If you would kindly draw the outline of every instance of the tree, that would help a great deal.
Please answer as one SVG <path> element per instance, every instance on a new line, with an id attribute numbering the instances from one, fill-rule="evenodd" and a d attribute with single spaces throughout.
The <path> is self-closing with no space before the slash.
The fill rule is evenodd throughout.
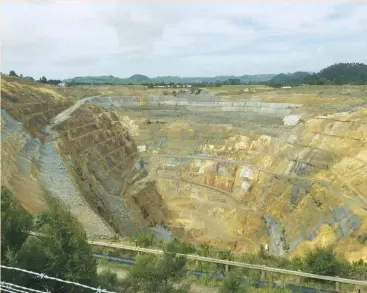
<path id="1" fill-rule="evenodd" d="M 47 78 L 44 76 L 42 76 L 39 80 L 39 82 L 43 83 L 47 83 Z"/>
<path id="2" fill-rule="evenodd" d="M 205 257 L 208 257 L 210 252 L 210 245 L 207 243 L 202 244 L 200 246 L 199 255 L 201 255 Z"/>
<path id="3" fill-rule="evenodd" d="M 3 264 L 7 262 L 6 254 L 9 253 L 15 254 L 22 246 L 24 242 L 27 238 L 30 231 L 32 227 L 32 218 L 30 214 L 12 197 L 12 193 L 5 187 L 1 187 L 1 259 Z"/>
<path id="4" fill-rule="evenodd" d="M 175 238 L 175 239 L 166 245 L 166 250 L 170 252 L 177 253 L 187 254 L 196 252 L 195 251 L 195 247 L 194 246 L 190 244 Z"/>
<path id="5" fill-rule="evenodd" d="M 220 288 L 220 293 L 243 293 L 247 292 L 247 291 L 243 285 L 241 285 L 241 277 L 236 273 L 230 273 L 229 275 L 224 281 L 221 287 Z"/>
<path id="6" fill-rule="evenodd" d="M 185 267 L 186 263 L 186 257 L 182 256 L 177 256 L 175 253 L 171 253 L 166 251 L 162 257 L 158 257 L 151 255 L 139 256 L 136 263 L 129 272 L 128 276 L 124 282 L 123 289 L 127 292 L 158 293 L 168 293 L 172 292 L 177 293 L 184 293 L 189 292 L 189 285 L 182 281 L 186 273 Z"/>
<path id="7" fill-rule="evenodd" d="M 10 76 L 18 77 L 18 76 L 15 72 L 14 70 L 10 70 L 9 75 Z"/>
<path id="8" fill-rule="evenodd" d="M 344 262 L 338 259 L 332 249 L 333 248 L 327 247 L 329 248 L 318 248 L 315 250 L 311 251 L 306 255 L 305 259 L 305 263 L 309 271 L 316 274 L 331 276 L 340 276 L 345 274 L 349 270 L 348 265 Z"/>
<path id="9" fill-rule="evenodd" d="M 153 245 L 154 239 L 153 235 L 152 234 L 140 233 L 139 233 L 137 237 L 135 239 L 135 245 L 138 247 L 149 247 Z M 146 124 L 150 124 L 150 120 L 149 122 Z"/>
<path id="10" fill-rule="evenodd" d="M 12 265 L 26 269 L 41 272 L 51 276 L 57 276 L 63 279 L 79 282 L 88 285 L 93 285 L 96 280 L 96 265 L 91 248 L 88 244 L 86 235 L 84 229 L 71 214 L 69 210 L 62 206 L 59 201 L 47 195 L 45 200 L 48 204 L 48 211 L 36 216 L 34 228 L 44 236 L 33 237 L 28 238 L 18 252 L 12 262 Z M 12 277 L 21 285 L 44 290 L 48 289 L 54 292 L 81 292 L 80 288 L 56 282 L 46 282 L 42 280 L 35 281 L 33 276 L 22 274 L 21 278 L 17 275 Z"/>
<path id="11" fill-rule="evenodd" d="M 109 269 L 105 270 L 103 270 L 98 276 L 98 285 L 102 288 L 108 290 L 115 291 L 119 291 L 115 289 L 119 287 L 120 287 L 121 283 L 120 283 L 116 274 L 117 273 L 114 273 Z"/>
<path id="12" fill-rule="evenodd" d="M 219 251 L 218 254 L 218 258 L 224 260 L 232 260 L 233 258 L 232 252 L 227 250 L 222 250 L 224 251 Z M 226 265 L 222 264 L 217 264 L 218 269 L 224 271 Z"/>

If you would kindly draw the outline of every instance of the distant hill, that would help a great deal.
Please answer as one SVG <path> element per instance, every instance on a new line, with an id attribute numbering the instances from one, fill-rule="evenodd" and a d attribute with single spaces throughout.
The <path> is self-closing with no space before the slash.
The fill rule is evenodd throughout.
<path id="1" fill-rule="evenodd" d="M 189 77 L 167 76 L 162 76 L 150 78 L 144 75 L 140 74 L 135 74 L 128 78 L 120 78 L 112 76 L 96 76 L 76 77 L 69 79 L 65 79 L 64 82 L 71 84 L 128 84 L 161 83 L 180 83 L 184 84 L 191 83 L 209 83 L 224 82 L 228 80 L 237 80 L 241 83 L 256 82 L 267 82 L 275 75 L 273 74 L 245 75 L 241 76 L 227 76 L 205 77 Z"/>
<path id="2" fill-rule="evenodd" d="M 288 83 L 288 84 L 291 83 L 297 82 L 300 80 L 301 80 L 310 75 L 311 74 L 307 72 L 297 71 L 299 72 L 285 74 L 283 73 L 276 75 L 269 81 L 275 84 Z"/>
<path id="3" fill-rule="evenodd" d="M 327 67 L 316 73 L 301 72 L 301 71 L 290 74 L 279 74 L 273 77 L 269 82 L 270 85 L 288 85 L 311 84 L 367 84 L 367 65 L 360 63 L 338 63 Z"/>
<path id="4" fill-rule="evenodd" d="M 195 77 L 161 76 L 149 78 L 150 77 L 140 74 L 135 74 L 127 78 L 120 78 L 113 76 L 97 76 L 75 77 L 63 81 L 69 84 L 146 84 L 150 83 L 155 84 L 168 84 L 172 83 L 179 84 L 233 84 L 256 83 L 262 83 L 274 86 L 290 85 L 311 84 L 367 84 L 367 65 L 360 63 L 338 63 L 325 68 L 317 73 L 298 71 L 293 73 L 269 74 L 248 75 L 236 76 Z"/>
<path id="5" fill-rule="evenodd" d="M 135 74 L 128 78 L 128 80 L 139 82 L 149 82 L 150 80 L 150 78 L 144 75 L 140 74 Z"/>
<path id="6" fill-rule="evenodd" d="M 367 65 L 362 63 L 339 63 L 330 66 L 323 69 L 318 73 L 318 77 L 324 79 L 332 81 L 334 80 L 336 84 L 340 83 L 363 84 L 367 84 Z"/>
<path id="7" fill-rule="evenodd" d="M 205 83 L 203 82 L 211 83 L 222 82 L 233 79 L 239 79 L 241 83 L 254 82 L 265 82 L 270 80 L 274 75 L 275 74 L 261 74 L 257 75 L 253 75 L 231 76 L 226 76 L 204 77 L 187 77 L 167 76 L 163 76 L 159 77 L 151 78 L 151 82 L 180 83 Z"/>

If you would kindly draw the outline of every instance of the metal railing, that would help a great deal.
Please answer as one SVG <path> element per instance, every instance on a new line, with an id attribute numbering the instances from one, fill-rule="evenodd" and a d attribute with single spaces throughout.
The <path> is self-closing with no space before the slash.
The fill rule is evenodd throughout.
<path id="1" fill-rule="evenodd" d="M 189 259 L 205 262 L 225 265 L 226 272 L 228 272 L 230 266 L 235 267 L 245 268 L 249 269 L 258 270 L 262 272 L 266 272 L 277 273 L 281 275 L 281 283 L 284 275 L 286 275 L 306 278 L 334 282 L 336 291 L 340 291 L 340 284 L 346 284 L 353 285 L 358 289 L 363 289 L 367 291 L 367 281 L 356 280 L 343 278 L 336 276 L 335 277 L 319 275 L 300 271 L 296 271 L 271 267 L 266 266 L 226 260 L 219 259 L 190 254 L 183 254 L 177 253 L 177 255 L 185 256 Z M 88 241 L 89 244 L 96 246 L 126 250 L 154 254 L 163 254 L 164 250 L 137 247 L 119 244 L 102 242 L 100 241 Z"/>

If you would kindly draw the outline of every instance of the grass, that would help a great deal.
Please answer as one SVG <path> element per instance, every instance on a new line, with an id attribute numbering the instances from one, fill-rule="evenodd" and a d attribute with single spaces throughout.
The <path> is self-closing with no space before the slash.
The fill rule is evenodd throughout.
<path id="1" fill-rule="evenodd" d="M 201 289 L 196 285 L 202 285 L 212 292 L 219 292 L 220 287 L 223 285 L 223 281 L 207 276 L 207 275 L 199 277 L 192 275 L 187 275 L 185 279 L 191 284 L 193 290 L 191 291 L 196 291 Z M 107 270 L 109 270 L 117 274 L 118 278 L 123 279 L 131 268 L 131 266 L 124 265 L 99 259 L 97 262 L 98 271 L 101 272 Z M 257 288 L 253 286 L 249 285 L 245 286 L 246 290 L 248 290 L 244 292 L 272 293 L 284 293 L 291 292 L 284 289 L 267 287 L 261 288 Z"/>

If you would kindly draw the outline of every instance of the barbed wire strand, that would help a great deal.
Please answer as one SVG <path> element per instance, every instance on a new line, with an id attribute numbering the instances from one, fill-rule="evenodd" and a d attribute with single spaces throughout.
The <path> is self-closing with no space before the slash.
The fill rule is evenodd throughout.
<path id="1" fill-rule="evenodd" d="M 26 273 L 37 276 L 41 279 L 47 279 L 56 281 L 68 284 L 70 284 L 93 290 L 97 292 L 98 293 L 116 293 L 116 292 L 105 290 L 106 289 L 97 288 L 79 283 L 61 279 L 53 277 L 47 276 L 46 274 L 34 272 L 19 268 L 15 267 L 11 267 L 3 265 L 0 265 L 0 267 L 5 269 L 18 271 Z"/>
<path id="2" fill-rule="evenodd" d="M 8 289 L 13 291 L 17 293 L 28 293 L 33 292 L 28 290 L 30 288 L 24 288 L 27 290 L 22 290 L 14 288 L 13 287 L 9 285 L 10 286 L 0 286 L 0 289 Z M 48 293 L 44 291 L 43 291 L 42 293 Z"/>
<path id="3" fill-rule="evenodd" d="M 21 286 L 12 283 L 2 282 L 0 284 L 1 288 L 6 288 L 11 289 L 16 291 L 27 292 L 45 293 L 49 293 L 50 292 L 44 291 L 42 291 L 34 289 Z M 24 291 L 20 290 L 20 289 L 24 289 L 28 291 Z M 15 288 L 20 288 L 18 289 Z"/>
<path id="4" fill-rule="evenodd" d="M 1 291 L 7 292 L 10 293 L 19 293 L 15 291 L 14 291 L 1 287 L 0 286 Z"/>

